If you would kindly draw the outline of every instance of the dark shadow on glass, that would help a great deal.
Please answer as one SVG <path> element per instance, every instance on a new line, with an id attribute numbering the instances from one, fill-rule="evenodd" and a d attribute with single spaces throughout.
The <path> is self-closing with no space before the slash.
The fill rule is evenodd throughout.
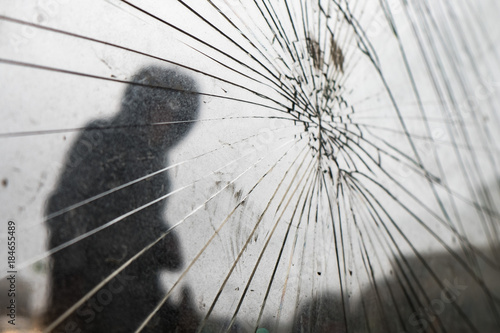
<path id="1" fill-rule="evenodd" d="M 500 310 L 499 296 L 500 292 L 499 268 L 492 261 L 497 250 L 479 249 L 484 256 L 474 258 L 474 264 L 467 263 L 473 269 L 466 269 L 448 252 L 432 252 L 418 257 L 414 256 L 396 257 L 391 261 L 393 269 L 387 277 L 378 279 L 373 287 L 363 291 L 362 299 L 358 301 L 357 312 L 353 318 L 366 318 L 358 321 L 359 331 L 382 332 L 406 332 L 410 333 L 429 332 L 472 332 L 491 333 L 500 332 L 495 312 Z M 457 252 L 465 263 L 466 257 Z M 483 258 L 490 258 L 486 262 Z"/>
<path id="2" fill-rule="evenodd" d="M 458 263 L 455 257 L 446 252 L 432 252 L 424 255 L 420 258 L 416 256 L 394 257 L 391 264 L 393 268 L 386 276 L 374 279 L 364 287 L 360 294 L 353 298 L 349 295 L 347 315 L 344 320 L 340 293 L 321 293 L 301 306 L 294 320 L 293 332 L 329 333 L 334 332 L 391 332 L 404 333 L 445 332 L 462 333 L 473 332 L 490 333 L 499 332 L 499 328 L 492 305 L 500 309 L 499 297 L 500 290 L 499 268 L 483 259 L 495 257 L 485 249 L 485 258 L 477 258 L 478 276 L 474 277 L 471 273 Z M 352 273 L 365 275 L 367 272 L 359 271 Z M 346 320 L 349 330 L 345 325 Z"/>
<path id="3" fill-rule="evenodd" d="M 330 332 L 343 333 L 347 332 L 343 319 L 344 317 L 341 299 L 340 295 L 332 292 L 328 293 L 326 292 L 321 294 L 316 298 L 302 306 L 294 319 L 293 328 L 292 333 L 311 332 Z"/>
<path id="4" fill-rule="evenodd" d="M 65 248 L 51 256 L 50 295 L 44 322 L 49 325 L 97 285 L 131 258 L 157 239 L 170 228 L 164 218 L 166 200 L 154 201 L 168 194 L 171 190 L 166 172 L 161 172 L 150 177 L 146 176 L 166 167 L 166 157 L 170 148 L 184 137 L 198 116 L 199 100 L 195 83 L 192 79 L 176 71 L 155 67 L 148 67 L 135 75 L 126 90 L 119 113 L 112 119 L 94 121 L 88 125 L 70 150 L 56 188 L 48 200 L 47 217 L 95 196 L 141 178 L 146 178 L 48 220 L 46 225 L 49 232 L 48 248 L 53 249 L 112 221 L 117 222 Z M 173 230 L 158 243 L 109 282 L 57 327 L 53 332 L 127 332 L 135 330 L 154 309 L 165 294 L 159 283 L 159 275 L 162 270 L 178 271 L 183 264 L 179 241 Z M 142 332 L 173 331 L 182 320 L 181 309 L 168 301 Z"/>

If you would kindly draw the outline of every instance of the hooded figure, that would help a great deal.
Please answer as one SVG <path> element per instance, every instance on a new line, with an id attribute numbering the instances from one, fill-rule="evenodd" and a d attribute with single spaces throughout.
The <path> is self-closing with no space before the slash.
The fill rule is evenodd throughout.
<path id="1" fill-rule="evenodd" d="M 112 119 L 94 121 L 86 127 L 69 152 L 56 189 L 48 200 L 47 209 L 48 248 L 53 249 L 72 240 L 78 241 L 51 255 L 51 289 L 44 322 L 49 325 L 107 277 L 169 230 L 164 211 L 167 198 L 161 199 L 171 191 L 166 171 L 154 173 L 165 168 L 166 155 L 171 147 L 181 140 L 197 117 L 199 101 L 194 80 L 175 71 L 150 66 L 139 72 L 126 89 L 120 112 Z M 135 330 L 155 308 L 165 294 L 160 285 L 159 276 L 162 270 L 178 270 L 182 265 L 180 246 L 174 231 L 170 231 L 164 238 L 134 261 L 96 293 L 57 327 L 53 332 L 127 332 Z M 179 309 L 167 302 L 142 332 L 174 331 L 178 323 Z M 76 238 L 93 230 L 97 232 L 80 239 Z"/>

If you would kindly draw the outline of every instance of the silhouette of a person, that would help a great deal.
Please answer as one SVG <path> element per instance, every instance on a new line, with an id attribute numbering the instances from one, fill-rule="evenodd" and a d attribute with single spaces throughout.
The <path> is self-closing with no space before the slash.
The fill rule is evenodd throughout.
<path id="1" fill-rule="evenodd" d="M 44 319 L 47 324 L 51 323 L 97 285 L 137 253 L 156 240 L 169 229 L 164 217 L 165 199 L 148 205 L 170 192 L 169 181 L 165 171 L 147 176 L 166 167 L 165 162 L 167 151 L 187 133 L 198 114 L 199 102 L 194 81 L 181 73 L 156 67 L 148 67 L 137 73 L 126 90 L 120 112 L 112 119 L 94 121 L 87 126 L 69 152 L 56 189 L 48 200 L 47 216 L 57 215 L 47 221 L 49 250 L 113 221 L 117 221 L 107 227 L 51 255 L 51 290 L 48 307 Z M 159 283 L 159 273 L 163 270 L 178 270 L 182 264 L 182 257 L 177 238 L 173 230 L 161 241 L 134 261 L 59 325 L 54 332 L 129 332 L 135 330 L 153 310 L 164 295 Z M 143 331 L 148 332 L 174 331 L 178 323 L 180 309 L 167 302 Z M 107 193 L 98 199 L 73 208 L 60 215 L 54 214 L 66 208 L 74 206 L 102 193 Z M 146 178 L 130 185 L 122 186 L 142 177 Z"/>

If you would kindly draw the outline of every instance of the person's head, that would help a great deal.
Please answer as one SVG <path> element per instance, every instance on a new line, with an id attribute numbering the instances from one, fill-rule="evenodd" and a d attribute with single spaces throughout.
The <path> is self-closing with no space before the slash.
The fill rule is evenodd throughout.
<path id="1" fill-rule="evenodd" d="M 199 107 L 199 97 L 196 85 L 193 79 L 175 70 L 154 66 L 141 69 L 132 79 L 124 94 L 121 111 L 115 119 L 115 124 L 126 127 L 130 132 L 144 137 L 149 143 L 159 147 L 165 147 L 170 146 L 178 142 L 190 128 L 196 120 Z"/>

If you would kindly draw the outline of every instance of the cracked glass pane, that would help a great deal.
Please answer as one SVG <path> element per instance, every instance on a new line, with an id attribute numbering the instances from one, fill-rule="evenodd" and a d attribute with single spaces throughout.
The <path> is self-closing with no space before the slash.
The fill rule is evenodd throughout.
<path id="1" fill-rule="evenodd" d="M 65 0 L 17 1 L 0 4 L 0 145 L 1 251 L 1 330 L 5 332 L 494 332 L 500 331 L 500 118 L 498 108 L 500 104 L 500 6 L 496 0 L 291 0 L 165 0 L 91 0 L 72 2 Z"/>

